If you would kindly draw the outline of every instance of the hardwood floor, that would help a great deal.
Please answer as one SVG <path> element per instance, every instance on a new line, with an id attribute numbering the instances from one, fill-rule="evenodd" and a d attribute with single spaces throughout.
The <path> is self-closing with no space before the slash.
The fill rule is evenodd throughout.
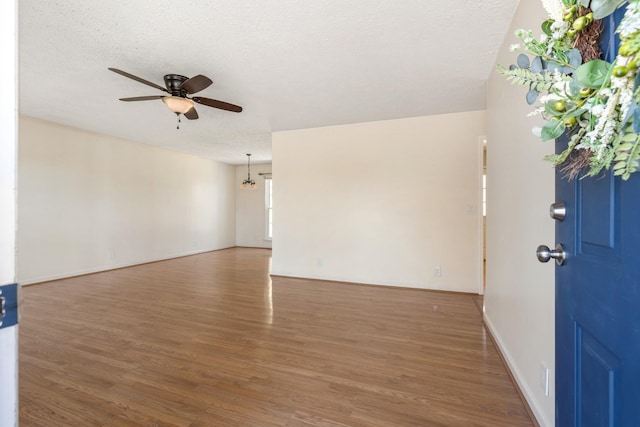
<path id="1" fill-rule="evenodd" d="M 237 248 L 31 286 L 23 288 L 23 310 L 20 327 L 20 426 L 384 426 L 529 426 L 533 425 L 481 321 L 472 296 L 447 293 L 274 277 L 269 279 L 270 250 Z"/>

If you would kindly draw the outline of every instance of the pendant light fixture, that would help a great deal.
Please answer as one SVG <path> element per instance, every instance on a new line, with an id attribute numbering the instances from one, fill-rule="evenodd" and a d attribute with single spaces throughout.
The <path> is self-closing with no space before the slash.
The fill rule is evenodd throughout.
<path id="1" fill-rule="evenodd" d="M 252 189 L 254 189 L 257 187 L 255 181 L 251 179 L 250 172 L 250 160 L 251 154 L 245 154 L 247 155 L 248 163 L 248 172 L 247 179 L 242 182 L 241 187 L 242 189 L 246 189 L 248 187 Z"/>

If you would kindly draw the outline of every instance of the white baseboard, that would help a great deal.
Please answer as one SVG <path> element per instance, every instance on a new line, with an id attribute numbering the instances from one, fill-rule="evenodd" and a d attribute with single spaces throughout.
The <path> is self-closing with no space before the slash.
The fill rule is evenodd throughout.
<path id="1" fill-rule="evenodd" d="M 387 280 L 377 280 L 370 278 L 360 278 L 348 277 L 340 275 L 325 275 L 309 274 L 302 272 L 299 273 L 290 271 L 272 270 L 271 275 L 276 276 L 300 279 L 307 279 L 319 281 L 339 282 L 369 285 L 377 285 L 391 287 L 407 288 L 448 292 L 457 292 L 461 293 L 478 294 L 477 289 L 473 288 L 462 288 L 455 286 L 450 287 L 446 286 L 438 287 L 431 287 L 426 285 L 401 281 Z"/>
<path id="2" fill-rule="evenodd" d="M 541 427 L 553 427 L 555 422 L 547 419 L 543 412 L 528 384 L 524 381 L 523 376 L 513 361 L 513 358 L 493 325 L 489 317 L 485 312 L 484 321 L 507 364 L 507 368 L 511 371 L 512 375 L 530 407 L 536 419 Z"/>
<path id="3" fill-rule="evenodd" d="M 18 276 L 18 283 L 22 286 L 29 285 L 56 280 L 96 273 L 139 265 L 149 263 L 161 261 L 208 252 L 230 248 L 235 246 L 228 246 L 230 247 L 218 248 L 202 249 L 169 255 L 164 257 L 152 258 L 146 259 L 132 260 L 121 263 L 108 264 L 101 266 L 73 271 L 57 274 L 41 276 L 25 280 L 21 280 Z"/>

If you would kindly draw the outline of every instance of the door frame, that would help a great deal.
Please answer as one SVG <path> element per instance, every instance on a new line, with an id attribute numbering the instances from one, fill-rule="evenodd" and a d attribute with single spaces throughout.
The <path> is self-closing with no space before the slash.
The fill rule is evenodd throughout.
<path id="1" fill-rule="evenodd" d="M 0 3 L 0 50 L 4 63 L 0 70 L 0 81 L 7 85 L 0 100 L 0 161 L 0 285 L 8 285 L 14 283 L 16 278 L 17 176 L 18 93 L 18 0 L 5 0 Z M 18 325 L 0 328 L 0 426 L 17 426 L 19 417 L 18 404 Z"/>

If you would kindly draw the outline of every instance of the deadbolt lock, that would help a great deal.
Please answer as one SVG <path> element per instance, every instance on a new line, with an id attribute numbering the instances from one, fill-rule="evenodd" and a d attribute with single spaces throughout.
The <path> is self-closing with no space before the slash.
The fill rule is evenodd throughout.
<path id="1" fill-rule="evenodd" d="M 566 216 L 566 206 L 564 201 L 558 201 L 556 202 L 551 204 L 549 210 L 550 217 L 555 220 L 560 221 L 560 222 L 564 220 Z"/>

